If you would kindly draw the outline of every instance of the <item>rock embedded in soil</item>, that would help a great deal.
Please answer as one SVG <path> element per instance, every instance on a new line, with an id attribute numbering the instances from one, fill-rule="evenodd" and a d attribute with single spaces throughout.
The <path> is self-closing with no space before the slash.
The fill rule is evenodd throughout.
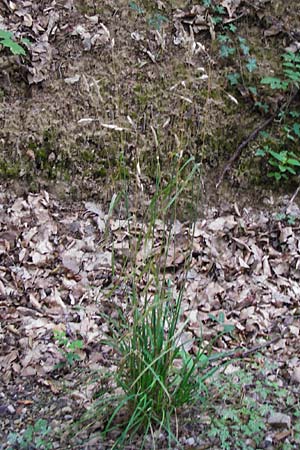
<path id="1" fill-rule="evenodd" d="M 275 413 L 271 414 L 268 420 L 268 423 L 272 426 L 280 428 L 286 427 L 290 428 L 291 426 L 291 418 L 289 415 L 281 413 Z"/>

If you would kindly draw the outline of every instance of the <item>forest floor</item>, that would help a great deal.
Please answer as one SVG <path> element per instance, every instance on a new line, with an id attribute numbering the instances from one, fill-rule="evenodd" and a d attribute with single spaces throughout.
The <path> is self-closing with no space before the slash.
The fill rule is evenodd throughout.
<path id="1" fill-rule="evenodd" d="M 22 37 L 32 40 L 24 57 L 14 56 L 7 50 L 0 53 L 0 179 L 0 372 L 0 449 L 111 449 L 114 445 L 114 432 L 104 440 L 100 433 L 108 417 L 98 417 L 89 427 L 73 428 L 103 390 L 108 377 L 118 370 L 119 361 L 115 349 L 103 342 L 108 333 L 107 315 L 118 320 L 117 310 L 130 315 L 133 268 L 142 272 L 147 258 L 152 258 L 161 273 L 169 279 L 175 296 L 186 280 L 180 321 L 186 325 L 183 337 L 193 355 L 201 337 L 208 344 L 224 324 L 234 326 L 234 333 L 214 341 L 214 351 L 233 351 L 220 374 L 207 385 L 210 401 L 188 406 L 178 416 L 180 425 L 173 448 L 196 449 L 298 449 L 300 445 L 300 211 L 293 193 L 297 187 L 297 177 L 277 185 L 267 177 L 268 163 L 254 155 L 264 144 L 262 131 L 284 140 L 277 118 L 283 104 L 292 103 L 293 110 L 299 110 L 299 94 L 262 88 L 261 77 L 281 75 L 281 55 L 287 49 L 300 49 L 299 1 L 240 0 L 209 2 L 159 1 L 155 2 L 101 1 L 4 1 L 0 8 L 0 29 L 10 29 L 21 44 Z M 182 186 L 175 218 L 163 218 L 158 210 L 150 250 L 147 239 L 149 204 L 154 194 L 159 169 L 163 187 L 178 174 L 178 166 L 187 164 L 180 174 Z M 168 448 L 165 432 L 155 435 L 156 449 Z M 185 184 L 191 163 L 201 168 L 198 177 Z M 137 436 L 123 448 L 139 449 L 142 443 Z M 228 32 L 232 41 L 220 54 L 222 38 Z M 169 227 L 171 246 L 165 242 L 165 227 Z M 154 448 L 153 436 L 149 436 L 145 448 Z M 167 255 L 162 265 L 161 254 Z M 297 149 L 297 141 L 289 143 Z"/>

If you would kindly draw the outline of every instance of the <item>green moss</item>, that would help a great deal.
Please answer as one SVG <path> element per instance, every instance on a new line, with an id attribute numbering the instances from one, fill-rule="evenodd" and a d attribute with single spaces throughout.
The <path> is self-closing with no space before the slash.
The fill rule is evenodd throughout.
<path id="1" fill-rule="evenodd" d="M 101 166 L 100 166 L 94 171 L 93 176 L 95 178 L 105 178 L 107 175 L 107 169 L 105 167 Z"/>
<path id="2" fill-rule="evenodd" d="M 19 163 L 17 162 L 9 161 L 9 162 L 2 159 L 0 159 L 0 176 L 4 178 L 5 179 L 9 179 L 18 178 L 20 174 L 21 168 Z"/>

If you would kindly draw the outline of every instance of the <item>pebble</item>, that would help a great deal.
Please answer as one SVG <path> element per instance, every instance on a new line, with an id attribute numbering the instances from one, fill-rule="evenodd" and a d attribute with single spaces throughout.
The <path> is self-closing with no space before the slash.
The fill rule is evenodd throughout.
<path id="1" fill-rule="evenodd" d="M 296 367 L 293 372 L 292 376 L 292 380 L 297 383 L 300 383 L 300 366 L 298 367 Z"/>
<path id="2" fill-rule="evenodd" d="M 196 442 L 194 438 L 192 437 L 186 439 L 186 444 L 190 446 L 195 446 Z"/>
<path id="3" fill-rule="evenodd" d="M 7 410 L 10 414 L 14 414 L 16 410 L 15 409 L 13 405 L 9 405 L 7 406 Z"/>
<path id="4" fill-rule="evenodd" d="M 66 406 L 62 408 L 61 411 L 62 414 L 70 414 L 74 411 L 73 410 L 70 406 Z"/>
<path id="5" fill-rule="evenodd" d="M 271 414 L 268 420 L 268 423 L 273 426 L 278 427 L 286 427 L 290 428 L 291 426 L 291 417 L 288 415 L 280 413 L 275 413 Z"/>

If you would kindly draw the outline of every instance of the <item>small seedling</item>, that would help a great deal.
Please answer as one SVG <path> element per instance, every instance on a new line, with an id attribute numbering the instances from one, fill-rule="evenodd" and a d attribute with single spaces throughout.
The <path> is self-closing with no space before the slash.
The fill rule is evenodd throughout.
<path id="1" fill-rule="evenodd" d="M 26 450 L 35 449 L 49 450 L 53 448 L 52 444 L 44 438 L 50 433 L 50 428 L 47 421 L 43 419 L 38 419 L 33 426 L 32 424 L 26 428 L 23 434 L 15 433 L 10 433 L 8 437 L 8 442 L 10 446 L 8 450 L 22 449 Z"/>
<path id="2" fill-rule="evenodd" d="M 1 29 L 0 30 L 0 44 L 4 47 L 8 48 L 13 55 L 21 55 L 25 56 L 27 54 L 26 53 L 23 47 L 14 40 L 13 35 L 11 32 Z M 27 43 L 29 42 L 24 39 L 22 42 Z"/>
<path id="3" fill-rule="evenodd" d="M 300 166 L 300 160 L 295 153 L 290 151 L 284 150 L 277 152 L 273 150 L 268 146 L 264 146 L 264 148 L 256 150 L 256 156 L 261 156 L 263 157 L 267 155 L 269 156 L 268 163 L 274 167 L 274 170 L 268 173 L 268 176 L 274 178 L 278 181 L 282 179 L 282 178 L 288 180 L 289 176 L 297 174 L 297 170 Z"/>
<path id="4" fill-rule="evenodd" d="M 286 221 L 288 225 L 295 225 L 297 217 L 298 216 L 295 216 L 290 214 L 280 213 L 279 213 L 275 215 L 275 220 L 280 221 Z"/>
<path id="5" fill-rule="evenodd" d="M 54 337 L 60 349 L 59 350 L 65 360 L 55 366 L 55 368 L 61 368 L 66 365 L 71 366 L 75 363 L 74 362 L 80 359 L 79 353 L 78 355 L 77 350 L 83 348 L 83 340 L 76 340 L 70 341 L 66 335 L 63 331 L 54 330 Z"/>

